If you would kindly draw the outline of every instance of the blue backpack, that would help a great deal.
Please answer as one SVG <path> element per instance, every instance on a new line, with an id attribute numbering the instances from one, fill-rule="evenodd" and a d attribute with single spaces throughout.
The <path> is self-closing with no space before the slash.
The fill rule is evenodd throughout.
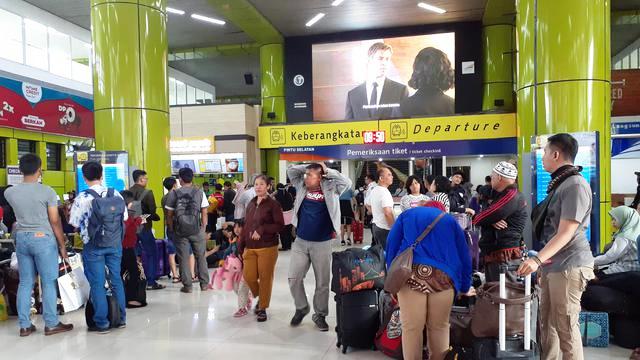
<path id="1" fill-rule="evenodd" d="M 92 209 L 89 220 L 88 231 L 90 241 L 94 246 L 101 247 L 115 247 L 121 244 L 124 237 L 124 213 L 126 206 L 123 199 L 114 195 L 114 189 L 109 188 L 105 197 L 101 197 L 97 192 L 91 189 L 85 191 L 94 197 L 92 201 Z"/>

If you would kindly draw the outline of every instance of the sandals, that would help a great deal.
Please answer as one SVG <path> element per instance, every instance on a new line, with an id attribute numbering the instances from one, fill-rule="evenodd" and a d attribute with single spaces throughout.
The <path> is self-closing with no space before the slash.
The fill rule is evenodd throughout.
<path id="1" fill-rule="evenodd" d="M 263 322 L 267 321 L 267 315 L 266 310 L 259 310 L 257 313 L 257 322 Z"/>
<path id="2" fill-rule="evenodd" d="M 179 277 L 173 277 L 172 279 L 172 283 L 177 284 L 175 283 L 180 283 L 181 281 Z"/>
<path id="3" fill-rule="evenodd" d="M 150 286 L 147 286 L 146 290 L 159 290 L 167 288 L 163 285 L 158 283 L 155 284 Z"/>

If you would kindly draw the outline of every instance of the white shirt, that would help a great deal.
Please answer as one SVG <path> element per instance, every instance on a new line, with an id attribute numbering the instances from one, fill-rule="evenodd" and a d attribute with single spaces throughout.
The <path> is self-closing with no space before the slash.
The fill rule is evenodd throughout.
<path id="1" fill-rule="evenodd" d="M 390 192 L 389 192 L 388 188 L 381 186 L 375 186 L 369 193 L 368 199 L 371 207 L 373 219 L 372 220 L 373 223 L 380 228 L 384 229 L 389 230 L 391 229 L 391 225 L 387 223 L 385 215 L 384 208 L 389 207 L 392 211 L 394 204 L 394 202 Z"/>
<path id="2" fill-rule="evenodd" d="M 84 244 L 88 243 L 90 239 L 88 231 L 89 221 L 92 211 L 92 203 L 94 196 L 85 191 L 82 191 L 74 201 L 70 214 L 69 224 L 80 229 L 80 233 Z M 103 197 L 104 197 L 108 189 L 101 184 L 89 187 Z M 124 216 L 124 220 L 128 220 L 128 211 L 125 205 Z M 122 198 L 122 197 L 118 191 L 114 191 L 114 196 Z"/>
<path id="3" fill-rule="evenodd" d="M 384 77 L 383 79 L 379 79 L 375 81 L 378 85 L 377 86 L 377 98 L 375 103 L 376 105 L 380 105 L 381 95 L 383 90 L 385 79 Z M 366 83 L 367 101 L 367 105 L 371 104 L 371 97 L 374 86 L 373 87 L 374 82 L 367 81 Z"/>
<path id="4" fill-rule="evenodd" d="M 378 184 L 375 182 L 371 182 L 364 191 L 364 201 L 365 205 L 371 205 L 369 201 L 369 196 L 371 192 Z"/>

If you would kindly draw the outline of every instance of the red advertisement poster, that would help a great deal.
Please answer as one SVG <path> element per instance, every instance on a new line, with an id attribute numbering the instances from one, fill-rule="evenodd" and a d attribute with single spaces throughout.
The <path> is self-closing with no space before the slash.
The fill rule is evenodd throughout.
<path id="1" fill-rule="evenodd" d="M 95 133 L 93 109 L 93 100 L 65 93 L 37 85 L 5 78 L 0 78 L 0 126 L 76 137 L 93 138 Z"/>
<path id="2" fill-rule="evenodd" d="M 640 70 L 636 69 L 634 70 L 613 70 L 611 77 L 611 86 L 612 94 L 611 98 L 612 102 L 612 116 L 625 116 L 640 115 Z"/>

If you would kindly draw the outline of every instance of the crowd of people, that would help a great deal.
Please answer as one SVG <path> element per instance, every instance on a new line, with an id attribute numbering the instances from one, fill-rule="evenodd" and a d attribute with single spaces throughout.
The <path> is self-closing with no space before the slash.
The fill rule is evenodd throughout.
<path id="1" fill-rule="evenodd" d="M 181 292 L 190 294 L 196 281 L 203 292 L 212 288 L 208 270 L 234 257 L 242 261 L 242 278 L 233 288 L 239 299 L 234 317 L 243 317 L 253 311 L 259 323 L 267 320 L 279 251 L 291 251 L 288 278 L 294 312 L 290 324 L 297 327 L 311 311 L 303 282 L 311 266 L 315 277 L 312 321 L 320 331 L 328 331 L 332 243 L 337 238 L 343 246 L 352 245 L 351 223 L 370 217 L 372 244 L 385 248 L 387 266 L 407 248 L 414 246 L 412 275 L 396 296 L 401 310 L 404 359 L 421 359 L 423 346 L 422 330 L 426 327 L 431 359 L 443 359 L 449 348 L 449 316 L 456 295 L 476 296 L 471 283 L 473 267 L 465 227 L 474 225 L 480 229 L 479 254 L 486 282 L 498 281 L 501 265 L 518 265 L 518 270 L 507 273 L 508 281 L 518 282 L 518 278 L 535 272 L 540 280 L 540 328 L 543 359 L 582 358 L 582 338 L 577 326 L 583 291 L 592 287 L 617 286 L 637 280 L 640 269 L 638 253 L 640 214 L 630 207 L 612 208 L 610 215 L 617 232 L 605 253 L 594 258 L 586 234 L 592 208 L 591 188 L 574 163 L 578 148 L 576 140 L 566 133 L 549 137 L 543 156 L 544 168 L 551 176 L 546 199 L 528 214 L 526 197 L 517 189 L 518 171 L 513 162 L 498 162 L 473 197 L 461 171 L 449 176 L 408 177 L 401 188 L 393 194 L 388 190 L 394 180 L 393 169 L 380 163 L 374 176 L 366 175 L 364 187 L 354 191 L 351 179 L 321 163 L 290 166 L 287 173 L 289 184 L 276 184 L 267 175 L 254 175 L 246 185 L 232 183 L 196 186 L 192 169 L 180 169 L 177 179 L 170 177 L 162 181 L 166 192 L 161 201 L 165 222 L 170 271 L 174 282 L 182 283 Z M 28 336 L 36 330 L 30 319 L 30 297 L 36 274 L 40 275 L 46 336 L 71 330 L 74 326 L 60 322 L 56 310 L 56 280 L 58 276 L 58 256 L 68 259 L 62 219 L 79 232 L 83 243 L 82 258 L 94 311 L 92 332 L 105 333 L 110 331 L 105 292 L 106 279 L 121 311 L 117 328 L 126 327 L 126 309 L 147 305 L 135 280 L 145 279 L 145 290 L 161 290 L 165 287 L 157 282 L 158 251 L 151 223 L 161 221 L 145 170 L 133 171 L 134 186 L 120 193 L 104 187 L 102 165 L 89 161 L 82 166 L 82 175 L 90 190 L 79 193 L 61 218 L 57 197 L 52 188 L 37 182 L 42 173 L 41 159 L 29 153 L 19 160 L 25 183 L 7 189 L 3 194 L 15 215 L 15 233 L 20 271 L 18 302 L 20 336 Z M 530 221 L 534 239 L 543 246 L 537 253 L 526 249 L 524 233 Z M 400 198 L 400 215 L 394 214 L 394 195 Z M 207 249 L 207 239 L 215 239 L 215 246 Z M 423 232 L 427 235 L 418 243 L 413 243 Z"/>

